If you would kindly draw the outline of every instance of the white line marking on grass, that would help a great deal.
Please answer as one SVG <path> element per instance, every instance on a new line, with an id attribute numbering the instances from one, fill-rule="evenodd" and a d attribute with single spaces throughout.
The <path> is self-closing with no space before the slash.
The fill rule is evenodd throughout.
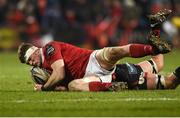
<path id="1" fill-rule="evenodd" d="M 18 100 L 0 101 L 0 103 L 48 103 L 63 102 L 78 102 L 87 101 L 91 101 L 106 102 L 113 102 L 128 101 L 126 102 L 133 101 L 180 101 L 180 99 L 178 98 L 169 98 L 164 97 L 160 98 L 127 98 L 111 99 L 101 99 L 93 98 L 95 99 L 91 98 L 85 98 L 69 99 L 60 99 L 52 100 L 54 99 L 50 100 L 48 99 L 44 100 L 46 99 L 42 100 Z"/>
<path id="2" fill-rule="evenodd" d="M 128 98 L 124 101 L 180 101 L 180 99 L 176 98 L 169 98 L 163 97 L 165 98 Z"/>

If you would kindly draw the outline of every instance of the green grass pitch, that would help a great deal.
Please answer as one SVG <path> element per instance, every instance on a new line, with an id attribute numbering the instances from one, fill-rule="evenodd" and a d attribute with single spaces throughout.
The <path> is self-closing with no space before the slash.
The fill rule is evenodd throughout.
<path id="1" fill-rule="evenodd" d="M 33 83 L 30 78 L 29 67 L 20 63 L 17 58 L 16 53 L 4 53 L 0 52 L 0 116 L 19 116 L 48 116 L 46 117 L 55 116 L 82 116 L 80 117 L 89 116 L 101 116 L 105 117 L 120 116 L 180 116 L 180 86 L 175 90 L 167 90 L 145 91 L 133 91 L 111 92 L 33 92 Z M 165 67 L 161 74 L 167 74 L 172 71 L 178 66 L 180 65 L 180 51 L 175 50 L 165 56 Z M 137 59 L 133 59 L 127 58 L 119 62 L 131 62 L 136 63 L 146 58 Z"/>

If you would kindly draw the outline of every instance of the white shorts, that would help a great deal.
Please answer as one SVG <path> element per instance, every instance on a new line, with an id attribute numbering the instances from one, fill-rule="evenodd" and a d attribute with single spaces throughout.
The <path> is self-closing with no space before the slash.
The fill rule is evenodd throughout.
<path id="1" fill-rule="evenodd" d="M 112 74 L 115 70 L 115 68 L 111 71 L 109 71 L 101 67 L 96 58 L 96 55 L 97 51 L 99 51 L 99 50 L 95 50 L 95 52 L 94 50 L 90 56 L 89 61 L 86 68 L 84 77 L 95 75 L 99 77 L 100 78 L 102 82 L 111 82 L 112 80 Z"/>

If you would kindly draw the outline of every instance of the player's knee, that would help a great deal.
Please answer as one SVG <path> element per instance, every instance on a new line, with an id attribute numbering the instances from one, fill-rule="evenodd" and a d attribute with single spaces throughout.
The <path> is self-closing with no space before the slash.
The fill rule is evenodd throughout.
<path id="1" fill-rule="evenodd" d="M 110 63 L 114 63 L 115 60 L 116 62 L 117 58 L 117 53 L 118 53 L 115 48 L 116 47 L 106 47 L 108 48 L 104 48 L 103 51 L 103 56 L 104 60 L 108 61 Z M 121 52 L 121 51 L 120 50 L 120 52 Z"/>
<path id="2" fill-rule="evenodd" d="M 68 85 L 69 92 L 70 91 L 80 91 L 79 88 L 79 87 L 81 83 L 79 80 L 75 80 L 71 81 Z"/>
<path id="3" fill-rule="evenodd" d="M 108 47 L 108 52 L 110 56 L 109 55 L 110 60 L 112 60 L 117 59 L 117 55 L 120 55 L 121 53 L 121 55 L 125 53 L 124 49 L 122 48 L 118 48 L 118 49 L 117 51 L 117 47 L 110 47 L 109 49 Z"/>
<path id="4" fill-rule="evenodd" d="M 108 53 L 110 55 L 116 55 L 117 52 L 116 52 L 115 48 L 111 47 L 107 47 L 109 48 L 106 48 L 106 53 Z"/>
<path id="5" fill-rule="evenodd" d="M 78 79 L 71 81 L 68 85 L 69 92 L 70 91 L 89 91 L 88 82 L 86 82 L 82 79 Z"/>
<path id="6" fill-rule="evenodd" d="M 131 44 L 128 44 L 128 45 L 116 47 L 110 47 L 108 48 L 108 52 L 110 55 L 110 59 L 113 60 L 120 59 L 121 58 L 129 55 L 129 48 Z"/>

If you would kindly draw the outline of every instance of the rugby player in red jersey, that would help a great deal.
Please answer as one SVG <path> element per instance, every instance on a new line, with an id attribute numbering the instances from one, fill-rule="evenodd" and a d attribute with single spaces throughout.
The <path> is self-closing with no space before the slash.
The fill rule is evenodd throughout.
<path id="1" fill-rule="evenodd" d="M 80 48 L 66 43 L 53 41 L 47 44 L 43 47 L 39 48 L 30 44 L 23 43 L 19 46 L 18 53 L 20 61 L 27 64 L 32 66 L 36 66 L 47 69 L 47 70 L 51 71 L 51 75 L 46 83 L 43 85 L 36 84 L 35 89 L 38 91 L 44 91 L 53 90 L 57 83 L 61 81 L 69 82 L 75 79 L 82 79 L 87 80 L 96 81 L 98 76 L 98 80 L 102 82 L 107 82 L 112 81 L 112 76 L 111 76 L 115 69 L 115 65 L 118 60 L 127 57 L 132 57 L 136 58 L 141 57 L 148 55 L 154 55 L 166 53 L 170 51 L 169 46 L 164 42 L 160 40 L 160 38 L 153 34 L 153 31 L 150 38 L 151 42 L 152 40 L 151 45 L 137 44 L 130 44 L 123 46 L 109 47 L 94 51 Z M 155 21 L 153 25 L 157 25 L 165 20 L 170 11 L 164 11 L 151 16 L 152 21 Z M 153 39 L 159 39 L 157 41 Z"/>

